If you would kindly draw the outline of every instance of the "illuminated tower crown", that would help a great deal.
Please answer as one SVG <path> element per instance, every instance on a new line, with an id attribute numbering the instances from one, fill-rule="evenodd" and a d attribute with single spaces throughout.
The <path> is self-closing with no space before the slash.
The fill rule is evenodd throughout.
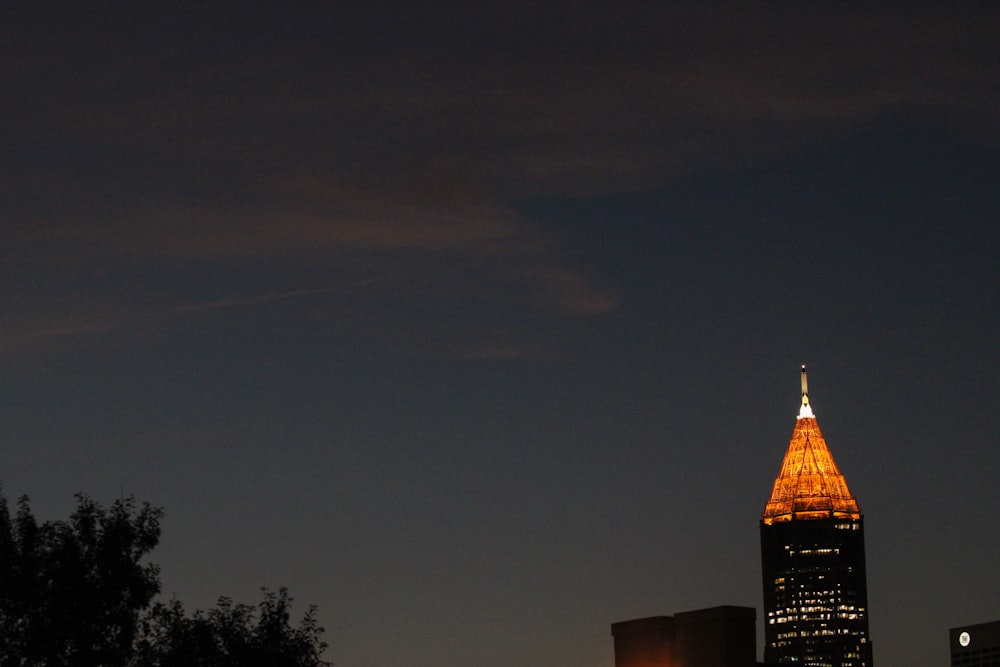
<path id="1" fill-rule="evenodd" d="M 822 434 L 809 402 L 806 369 L 803 364 L 801 372 L 802 404 L 779 474 L 776 478 L 762 517 L 763 522 L 768 524 L 796 519 L 825 518 L 861 518 L 858 503 L 850 491 L 845 478 L 838 468 Z"/>

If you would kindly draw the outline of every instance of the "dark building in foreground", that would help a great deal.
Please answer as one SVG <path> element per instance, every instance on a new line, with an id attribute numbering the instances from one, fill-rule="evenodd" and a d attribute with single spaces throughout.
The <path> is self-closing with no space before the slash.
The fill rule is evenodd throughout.
<path id="1" fill-rule="evenodd" d="M 1000 667 L 1000 620 L 991 622 L 949 629 L 951 663 L 951 667 Z"/>
<path id="2" fill-rule="evenodd" d="M 756 667 L 756 612 L 753 608 L 722 606 L 700 610 L 678 613 L 673 616 L 658 616 L 614 623 L 611 627 L 614 639 L 615 667 Z"/>
<path id="3" fill-rule="evenodd" d="M 828 448 L 809 403 L 805 366 L 801 369 L 802 404 L 784 459 L 760 523 L 765 622 L 764 662 L 768 664 L 793 664 L 808 667 L 872 667 L 872 646 L 869 635 L 863 521 L 857 501 L 851 493 Z"/>

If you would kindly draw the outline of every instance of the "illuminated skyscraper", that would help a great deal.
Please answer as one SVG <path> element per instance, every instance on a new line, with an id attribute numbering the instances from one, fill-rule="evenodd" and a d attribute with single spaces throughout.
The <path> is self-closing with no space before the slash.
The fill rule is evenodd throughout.
<path id="1" fill-rule="evenodd" d="M 872 667 L 872 647 L 869 636 L 863 522 L 859 507 L 825 442 L 809 402 L 805 365 L 801 371 L 802 405 L 782 464 L 760 523 L 765 621 L 764 663 L 773 664 L 795 664 L 810 667 Z"/>

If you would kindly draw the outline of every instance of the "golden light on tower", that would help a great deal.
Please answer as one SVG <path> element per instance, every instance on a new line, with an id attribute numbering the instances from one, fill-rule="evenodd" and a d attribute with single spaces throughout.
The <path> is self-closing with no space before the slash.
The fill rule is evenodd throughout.
<path id="1" fill-rule="evenodd" d="M 801 373 L 802 395 L 802 404 L 779 474 L 776 478 L 762 517 L 763 523 L 769 524 L 797 519 L 842 518 L 859 519 L 861 515 L 857 501 L 851 493 L 844 477 L 837 466 L 823 436 L 809 402 L 806 369 L 803 364 Z"/>

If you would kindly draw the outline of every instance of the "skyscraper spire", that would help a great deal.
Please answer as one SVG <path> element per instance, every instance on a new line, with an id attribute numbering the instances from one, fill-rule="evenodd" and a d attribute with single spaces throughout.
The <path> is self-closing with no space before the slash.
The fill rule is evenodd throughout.
<path id="1" fill-rule="evenodd" d="M 765 523 L 789 521 L 795 518 L 822 518 L 826 517 L 857 518 L 861 516 L 857 502 L 850 490 L 830 451 L 809 403 L 806 369 L 803 364 L 801 372 L 802 401 L 799 414 L 779 474 L 775 480 L 763 517 Z"/>
<path id="2" fill-rule="evenodd" d="M 807 374 L 805 363 L 801 367 L 801 405 L 798 419 L 809 418 L 815 417 L 809 403 Z"/>

